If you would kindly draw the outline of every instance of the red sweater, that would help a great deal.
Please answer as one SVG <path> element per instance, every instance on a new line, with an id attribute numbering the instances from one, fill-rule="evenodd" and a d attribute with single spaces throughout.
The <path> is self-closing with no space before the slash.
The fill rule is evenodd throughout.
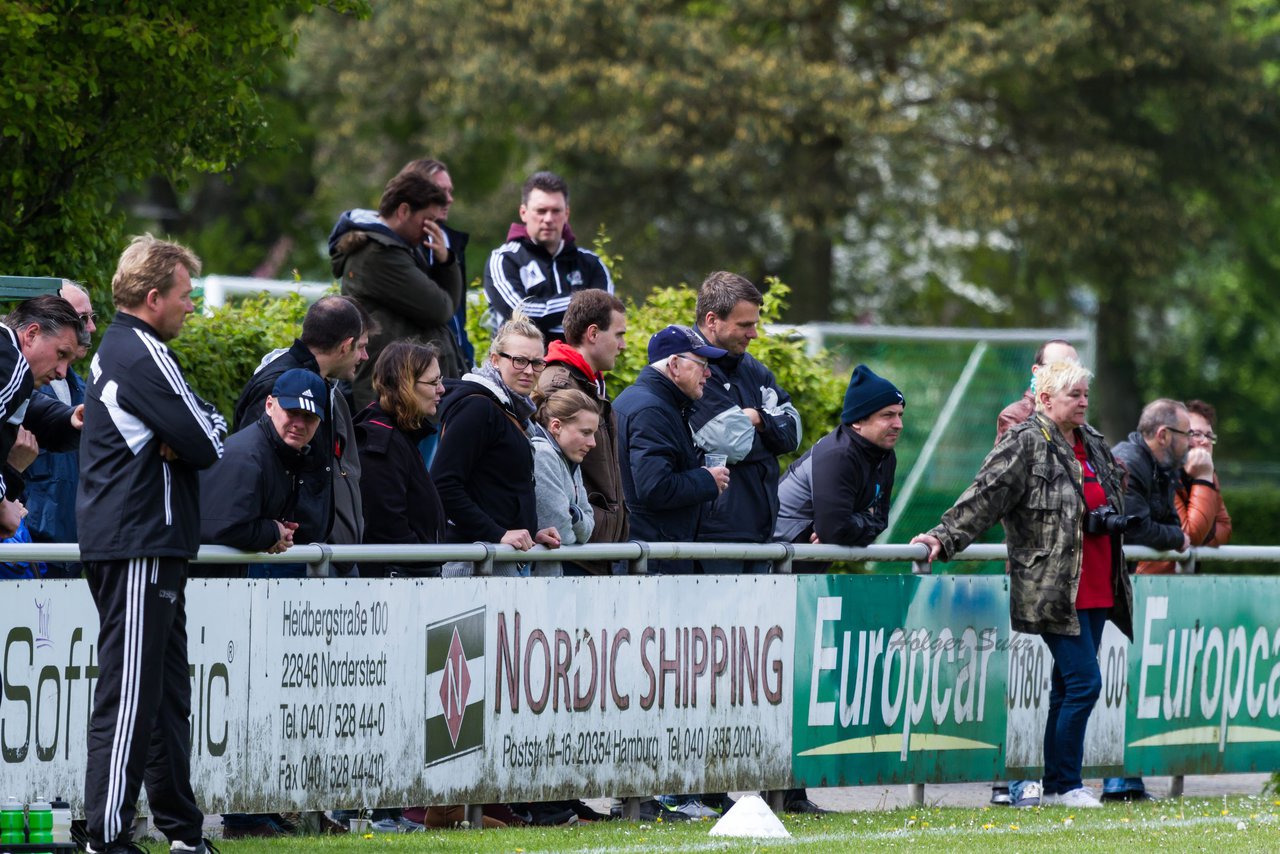
<path id="1" fill-rule="evenodd" d="M 1076 599 L 1076 609 L 1099 608 L 1111 608 L 1114 604 L 1111 571 L 1111 543 L 1109 535 L 1084 533 L 1082 549 L 1082 571 Z M 1083 442 L 1077 438 L 1074 448 L 1075 455 L 1081 466 L 1084 480 L 1083 488 L 1087 512 L 1106 504 L 1105 492 L 1087 458 Z"/>

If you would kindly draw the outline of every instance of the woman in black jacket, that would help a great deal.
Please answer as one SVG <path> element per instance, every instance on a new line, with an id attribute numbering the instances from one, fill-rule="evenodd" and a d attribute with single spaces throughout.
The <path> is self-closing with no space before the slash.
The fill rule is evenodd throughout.
<path id="1" fill-rule="evenodd" d="M 377 399 L 357 415 L 355 430 L 363 469 L 360 482 L 365 523 L 365 542 L 372 544 L 435 544 L 443 540 L 445 518 L 440 499 L 418 447 L 421 440 L 435 430 L 427 418 L 435 414 L 444 387 L 436 345 L 396 342 L 387 346 L 376 360 L 372 380 Z M 362 576 L 439 575 L 439 564 L 417 562 L 366 562 L 361 565 Z"/>
<path id="2" fill-rule="evenodd" d="M 558 548 L 560 540 L 555 528 L 538 529 L 532 445 L 526 432 L 534 406 L 529 396 L 546 364 L 541 331 L 519 311 L 495 334 L 487 360 L 449 389 L 441 407 L 441 437 L 431 469 L 449 520 L 446 538 L 453 543 L 489 542 L 507 544 L 526 551 L 536 543 Z M 469 574 L 466 568 L 446 565 L 444 575 Z M 500 565 L 498 574 L 510 575 L 510 564 Z M 522 567 L 513 574 L 528 575 Z"/>

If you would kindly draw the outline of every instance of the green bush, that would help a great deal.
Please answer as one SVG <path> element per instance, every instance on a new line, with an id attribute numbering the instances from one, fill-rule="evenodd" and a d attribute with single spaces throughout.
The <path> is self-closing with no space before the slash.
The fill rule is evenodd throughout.
<path id="1" fill-rule="evenodd" d="M 1223 498 L 1232 522 L 1231 545 L 1280 545 L 1280 530 L 1275 523 L 1280 517 L 1280 494 L 1269 488 L 1250 488 L 1232 489 L 1228 486 L 1223 491 Z M 1220 574 L 1273 574 L 1277 572 L 1277 564 L 1265 562 L 1207 562 L 1197 566 L 1197 572 Z"/>
<path id="2" fill-rule="evenodd" d="M 199 396 L 218 407 L 230 424 L 235 402 L 264 355 L 274 349 L 288 347 L 299 334 L 308 303 L 302 296 L 294 294 L 287 297 L 258 296 L 229 303 L 215 310 L 211 317 L 198 313 L 189 317 L 181 334 L 169 344 L 180 359 L 186 379 Z"/>

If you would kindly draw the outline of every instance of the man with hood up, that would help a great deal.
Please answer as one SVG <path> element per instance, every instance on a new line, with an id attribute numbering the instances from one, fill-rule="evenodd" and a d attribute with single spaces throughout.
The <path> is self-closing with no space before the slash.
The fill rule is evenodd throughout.
<path id="1" fill-rule="evenodd" d="M 512 223 L 506 243 L 492 251 L 484 272 L 484 289 L 498 325 L 511 317 L 513 308 L 519 307 L 539 328 L 548 342 L 564 340 L 563 320 L 573 293 L 594 287 L 613 294 L 613 284 L 609 271 L 597 255 L 576 245 L 575 238 L 569 226 L 569 192 L 566 182 L 554 173 L 544 171 L 533 174 L 524 184 L 519 212 L 522 223 Z"/>
<path id="2" fill-rule="evenodd" d="M 388 182 L 376 211 L 357 209 L 343 213 L 328 240 L 333 274 L 341 280 L 341 292 L 356 299 L 375 321 L 368 345 L 368 360 L 358 367 L 352 388 L 356 412 L 373 401 L 372 368 L 383 348 L 392 341 L 408 338 L 434 342 L 440 350 L 440 364 L 444 378 L 460 378 L 464 362 L 448 324 L 465 292 L 455 253 L 451 253 L 438 223 L 449 201 L 446 192 L 416 172 L 402 172 Z M 434 263 L 429 264 L 422 249 L 424 243 L 432 248 Z"/>

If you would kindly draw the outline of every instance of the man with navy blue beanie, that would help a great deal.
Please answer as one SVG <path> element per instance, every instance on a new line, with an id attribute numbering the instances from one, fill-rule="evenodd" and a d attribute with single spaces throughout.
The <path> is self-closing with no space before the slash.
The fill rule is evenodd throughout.
<path id="1" fill-rule="evenodd" d="M 790 466 L 779 485 L 780 510 L 773 538 L 789 542 L 818 542 L 850 546 L 867 546 L 886 528 L 896 465 L 895 446 L 901 434 L 905 399 L 897 387 L 862 364 L 853 371 L 842 409 L 841 423 Z"/>

